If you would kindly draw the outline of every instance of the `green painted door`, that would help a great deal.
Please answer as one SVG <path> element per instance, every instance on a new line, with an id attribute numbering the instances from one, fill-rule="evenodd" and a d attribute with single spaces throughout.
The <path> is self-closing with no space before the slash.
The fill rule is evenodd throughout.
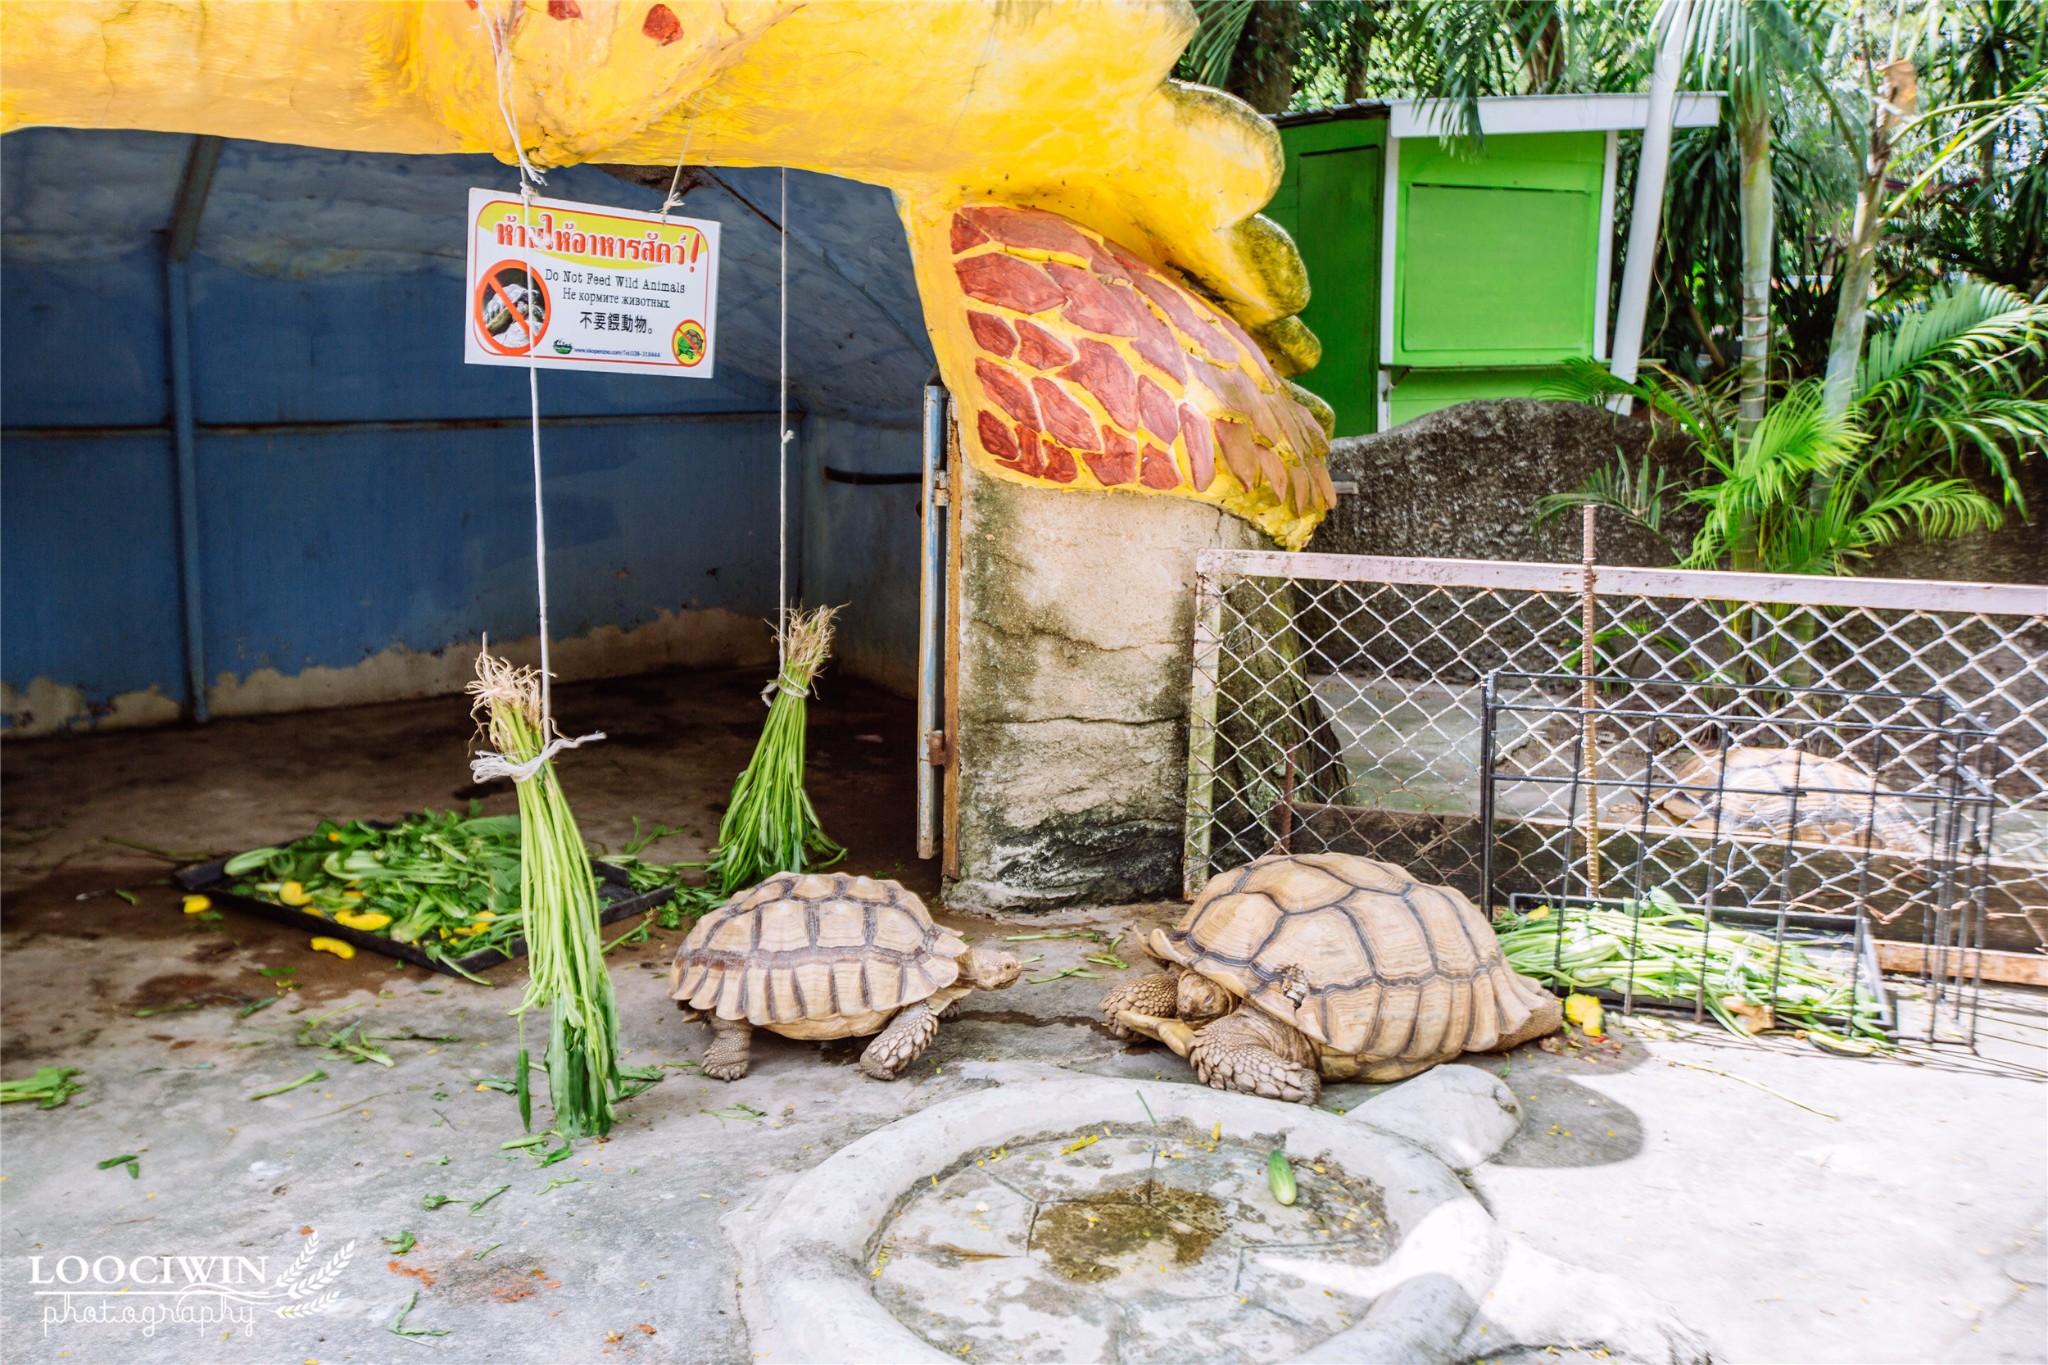
<path id="1" fill-rule="evenodd" d="M 1599 132 L 1490 135 L 1482 158 L 1459 158 L 1446 153 L 1431 139 L 1404 139 L 1396 179 L 1396 258 L 1389 408 L 1392 425 L 1470 399 L 1538 396 L 1555 376 L 1558 360 L 1599 354 L 1605 302 L 1599 295 L 1606 134 Z"/>
<path id="2" fill-rule="evenodd" d="M 1265 213 L 1290 232 L 1302 253 L 1311 285 L 1311 300 L 1301 317 L 1322 342 L 1322 358 L 1316 368 L 1296 381 L 1328 401 L 1335 410 L 1338 436 L 1366 434 L 1377 430 L 1378 323 L 1385 122 L 1377 120 L 1344 120 L 1286 128 L 1282 133 L 1288 159 L 1282 186 Z"/>

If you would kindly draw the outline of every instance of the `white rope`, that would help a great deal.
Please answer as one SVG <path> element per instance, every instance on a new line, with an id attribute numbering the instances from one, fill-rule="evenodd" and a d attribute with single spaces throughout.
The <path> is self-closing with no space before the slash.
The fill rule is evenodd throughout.
<path id="1" fill-rule="evenodd" d="M 780 172 L 779 247 L 779 350 L 778 373 L 778 608 L 777 617 L 778 669 L 786 667 L 789 614 L 787 583 L 788 573 L 788 482 L 787 449 L 793 435 L 787 423 L 788 359 L 787 355 L 788 307 L 787 261 L 788 257 L 788 213 L 787 170 L 785 166 Z"/>
<path id="2" fill-rule="evenodd" d="M 510 84 L 508 34 L 495 16 L 485 16 L 480 8 L 479 17 L 492 50 L 499 108 L 510 136 L 519 171 L 523 227 L 522 261 L 527 274 L 526 356 L 529 381 L 530 431 L 533 497 L 542 736 L 555 733 L 551 704 L 551 655 L 543 473 L 535 350 L 535 304 L 542 296 L 539 276 L 530 254 L 533 237 L 533 188 L 545 178 L 526 158 Z M 475 781 L 480 783 L 498 776 L 512 776 L 515 782 L 525 781 L 557 752 L 605 737 L 599 731 L 572 741 L 556 735 L 534 759 L 517 765 L 497 754 L 481 754 L 471 763 Z"/>
<path id="3" fill-rule="evenodd" d="M 510 133 L 522 182 L 544 183 L 544 174 L 532 166 L 525 153 L 517 124 L 516 107 L 510 92 L 508 77 L 510 54 L 505 42 L 509 35 L 495 16 L 488 16 L 479 8 L 478 15 L 492 50 L 499 110 Z"/>
<path id="4" fill-rule="evenodd" d="M 517 784 L 527 781 L 558 753 L 587 743 L 604 740 L 607 736 L 601 731 L 574 738 L 558 736 L 551 740 L 533 757 L 523 762 L 515 762 L 503 755 L 486 751 L 474 755 L 471 762 L 472 780 L 478 785 L 507 776 Z"/>
<path id="5" fill-rule="evenodd" d="M 542 735 L 552 731 L 550 640 L 548 607 L 546 538 L 543 493 L 543 475 L 537 389 L 537 368 L 533 356 L 533 332 L 529 326 L 527 352 L 528 361 L 535 551 L 536 564 Z M 531 198 L 522 184 L 527 222 L 530 227 Z M 527 265 L 530 287 L 534 286 L 536 277 L 529 259 Z"/>
<path id="6" fill-rule="evenodd" d="M 694 136 L 695 120 L 693 115 L 690 120 L 669 187 L 659 211 L 661 223 L 667 224 L 671 209 L 684 206 L 684 196 L 677 192 L 681 176 L 687 157 L 690 144 Z"/>

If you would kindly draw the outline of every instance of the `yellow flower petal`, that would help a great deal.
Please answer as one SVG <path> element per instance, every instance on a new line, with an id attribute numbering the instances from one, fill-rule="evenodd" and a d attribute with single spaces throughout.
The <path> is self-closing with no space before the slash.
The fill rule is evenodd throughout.
<path id="1" fill-rule="evenodd" d="M 193 915 L 203 913 L 211 908 L 211 901 L 207 896 L 199 894 L 193 894 L 184 896 L 182 902 L 183 912 L 188 915 Z"/>
<path id="2" fill-rule="evenodd" d="M 312 939 L 310 945 L 313 950 L 328 952 L 344 959 L 352 959 L 355 955 L 355 947 L 344 941 L 325 936 Z"/>
<path id="3" fill-rule="evenodd" d="M 279 901 L 290 906 L 304 906 L 312 899 L 299 881 L 286 881 L 281 886 L 278 895 Z"/>
<path id="4" fill-rule="evenodd" d="M 1564 1004 L 1564 1014 L 1569 1021 L 1580 1026 L 1587 1036 L 1596 1038 L 1604 1036 L 1604 1010 L 1600 1001 L 1593 996 L 1575 993 L 1567 997 Z"/>

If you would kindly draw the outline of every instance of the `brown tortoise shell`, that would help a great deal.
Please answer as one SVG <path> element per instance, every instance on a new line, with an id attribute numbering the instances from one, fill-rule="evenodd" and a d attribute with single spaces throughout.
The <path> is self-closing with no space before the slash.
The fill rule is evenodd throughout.
<path id="1" fill-rule="evenodd" d="M 1926 855 L 1930 840 L 1908 804 L 1879 784 L 1872 775 L 1845 761 L 1779 747 L 1737 746 L 1726 751 L 1696 755 L 1679 766 L 1672 779 L 1676 787 L 1660 804 L 1675 818 L 1695 827 L 1713 826 L 1730 833 L 1786 835 L 1796 809 L 1798 824 L 1794 837 L 1812 842 L 1859 846 L 1867 839 L 1875 847 Z"/>
<path id="2" fill-rule="evenodd" d="M 772 877 L 703 917 L 679 947 L 671 973 L 671 995 L 690 1008 L 761 1026 L 892 1011 L 924 999 L 955 982 L 967 944 L 956 933 L 934 923 L 919 897 L 896 882 L 843 874 L 782 874 Z"/>
<path id="3" fill-rule="evenodd" d="M 1454 889 L 1424 884 L 1391 864 L 1346 854 L 1328 853 L 1266 857 L 1213 879 L 1176 928 L 1153 940 L 1169 959 L 1208 978 L 1337 1053 L 1378 1060 L 1429 1060 L 1454 1052 L 1491 1050 L 1502 1037 L 1520 1029 L 1547 997 L 1540 986 L 1508 969 L 1489 924 L 1468 899 Z"/>

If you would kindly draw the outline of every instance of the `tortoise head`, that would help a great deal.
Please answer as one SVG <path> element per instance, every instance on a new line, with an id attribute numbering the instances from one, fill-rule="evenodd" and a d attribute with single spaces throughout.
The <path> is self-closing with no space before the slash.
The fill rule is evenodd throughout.
<path id="1" fill-rule="evenodd" d="M 977 989 L 984 990 L 1000 989 L 1009 985 L 1017 979 L 1021 971 L 1021 960 L 1013 953 L 983 945 L 971 947 L 960 960 L 960 978 Z"/>
<path id="2" fill-rule="evenodd" d="M 1176 1014 L 1179 1019 L 1198 1028 L 1230 1012 L 1237 1003 L 1224 987 L 1195 971 L 1183 970 L 1177 973 L 1176 990 Z"/>

